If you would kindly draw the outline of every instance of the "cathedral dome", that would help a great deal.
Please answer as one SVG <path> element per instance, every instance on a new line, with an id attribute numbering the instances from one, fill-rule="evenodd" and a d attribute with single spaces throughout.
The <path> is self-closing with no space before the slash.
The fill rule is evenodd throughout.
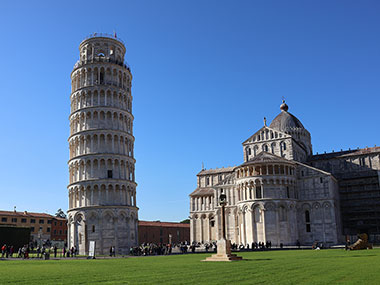
<path id="1" fill-rule="evenodd" d="M 293 115 L 292 114 L 288 112 L 288 106 L 283 99 L 283 102 L 280 107 L 281 111 L 281 113 L 275 117 L 275 118 L 271 123 L 269 127 L 277 130 L 285 132 L 290 130 L 299 129 L 305 129 L 301 122 Z"/>

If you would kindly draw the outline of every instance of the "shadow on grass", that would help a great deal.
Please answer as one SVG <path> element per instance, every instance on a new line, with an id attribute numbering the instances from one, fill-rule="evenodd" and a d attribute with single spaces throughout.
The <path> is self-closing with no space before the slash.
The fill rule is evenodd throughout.
<path id="1" fill-rule="evenodd" d="M 362 257 L 364 258 L 372 256 L 378 256 L 376 255 L 373 254 L 369 255 L 353 255 L 341 256 L 337 256 L 335 257 L 344 258 L 349 258 L 356 257 L 354 258 L 360 257 L 358 258 Z"/>
<path id="2" fill-rule="evenodd" d="M 266 258 L 260 259 L 247 259 L 245 258 L 241 261 L 268 261 L 273 260 L 268 258 L 264 259 Z"/>
<path id="3" fill-rule="evenodd" d="M 375 256 L 377 255 L 353 255 L 351 256 L 349 257 L 364 257 Z"/>

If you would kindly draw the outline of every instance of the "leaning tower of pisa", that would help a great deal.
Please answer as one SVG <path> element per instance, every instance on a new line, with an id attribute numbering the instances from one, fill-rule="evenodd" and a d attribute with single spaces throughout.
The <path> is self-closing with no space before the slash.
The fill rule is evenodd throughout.
<path id="1" fill-rule="evenodd" d="M 129 67 L 124 61 L 126 49 L 122 41 L 115 36 L 102 34 L 94 34 L 82 41 L 79 46 L 80 56 L 71 74 L 72 91 L 70 98 L 71 103 L 69 147 L 70 151 L 68 192 L 69 196 L 68 225 L 68 244 L 69 248 L 76 246 L 81 254 L 87 254 L 90 241 L 96 241 L 96 254 L 103 254 L 108 253 L 111 246 L 115 247 L 116 253 L 123 254 L 129 252 L 129 248 L 137 244 L 138 209 L 136 205 L 136 193 L 133 124 L 131 86 L 132 75 Z"/>

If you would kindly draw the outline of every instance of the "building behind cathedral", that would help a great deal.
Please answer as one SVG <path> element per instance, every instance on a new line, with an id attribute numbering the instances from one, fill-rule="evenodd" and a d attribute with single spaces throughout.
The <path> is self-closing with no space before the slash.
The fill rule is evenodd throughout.
<path id="1" fill-rule="evenodd" d="M 197 176 L 197 188 L 190 195 L 190 229 L 191 241 L 204 243 L 215 241 L 221 237 L 221 218 L 218 200 L 221 193 L 226 194 L 228 203 L 226 213 L 227 238 L 237 244 L 247 244 L 270 241 L 274 244 L 294 245 L 299 242 L 306 245 L 316 241 L 331 245 L 343 242 L 345 235 L 353 236 L 360 232 L 368 233 L 371 241 L 380 241 L 380 147 L 369 148 L 313 155 L 310 133 L 296 117 L 288 112 L 288 105 L 283 101 L 280 114 L 267 126 L 264 120 L 264 126 L 243 143 L 244 163 L 236 167 L 220 168 L 207 170 L 203 169 Z"/>

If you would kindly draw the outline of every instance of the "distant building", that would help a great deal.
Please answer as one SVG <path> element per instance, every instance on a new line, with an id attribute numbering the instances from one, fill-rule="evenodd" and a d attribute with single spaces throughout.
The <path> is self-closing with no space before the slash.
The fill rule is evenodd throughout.
<path id="1" fill-rule="evenodd" d="M 264 119 L 264 126 L 242 143 L 243 148 L 244 162 L 240 166 L 207 170 L 203 169 L 197 176 L 197 188 L 190 195 L 191 241 L 200 242 L 215 241 L 221 237 L 219 197 L 222 192 L 227 195 L 226 219 L 227 237 L 237 244 L 247 244 L 270 241 L 274 244 L 294 245 L 299 241 L 303 244 L 311 244 L 316 241 L 332 245 L 343 241 L 345 235 L 353 236 L 361 232 L 367 233 L 372 242 L 380 242 L 380 147 L 344 151 L 313 156 L 310 134 L 298 119 L 288 111 L 288 107 L 283 101 L 280 114 L 267 126 Z"/>
<path id="2" fill-rule="evenodd" d="M 0 211 L 0 225 L 8 225 L 17 227 L 30 228 L 31 232 L 31 241 L 36 241 L 43 240 L 41 241 L 52 240 L 59 240 L 66 241 L 67 237 L 67 223 L 66 219 L 58 218 L 52 215 L 44 213 L 38 213 L 23 211 L 25 212 L 9 211 Z M 54 230 L 58 230 L 57 233 L 61 230 L 63 234 L 54 234 Z"/>
<path id="3" fill-rule="evenodd" d="M 166 244 L 168 243 L 172 243 L 174 244 L 182 242 L 190 242 L 190 224 L 179 223 L 171 222 L 149 221 L 139 221 L 138 227 L 139 237 L 139 243 L 153 243 L 157 244 L 162 243 Z"/>
<path id="4" fill-rule="evenodd" d="M 54 217 L 52 224 L 51 235 L 51 240 L 56 241 L 67 241 L 67 219 L 65 218 Z"/>

